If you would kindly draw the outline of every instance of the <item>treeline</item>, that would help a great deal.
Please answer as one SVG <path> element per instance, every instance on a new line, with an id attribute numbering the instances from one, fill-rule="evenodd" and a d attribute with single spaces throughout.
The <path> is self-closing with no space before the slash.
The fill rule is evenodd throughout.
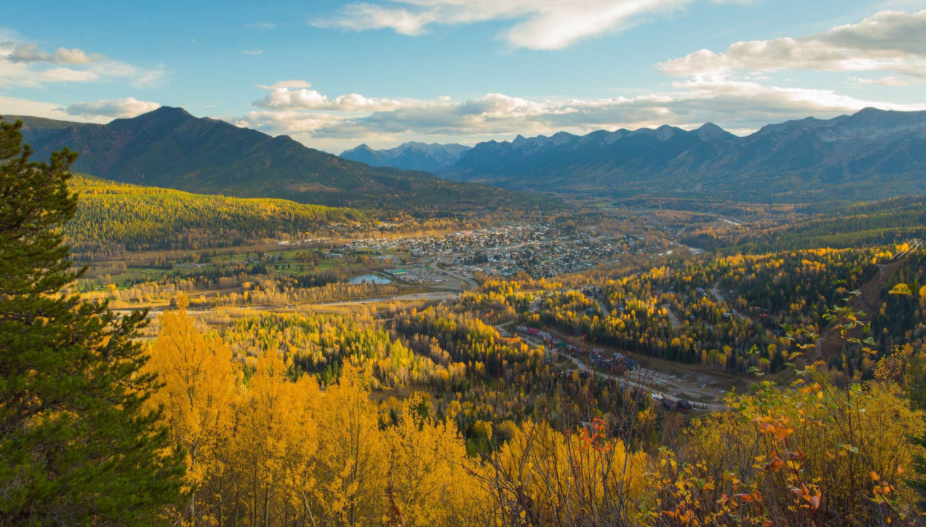
<path id="1" fill-rule="evenodd" d="M 114 307 L 129 308 L 145 304 L 168 303 L 180 292 L 190 293 L 210 287 L 222 290 L 198 295 L 194 300 L 198 307 L 237 306 L 274 306 L 294 304 L 357 300 L 395 296 L 408 291 L 395 284 L 350 283 L 341 281 L 343 276 L 330 273 L 317 275 L 301 280 L 275 274 L 252 277 L 243 274 L 218 276 L 213 280 L 207 280 L 202 275 L 190 277 L 176 276 L 164 277 L 156 281 L 140 282 L 120 290 L 111 284 L 102 292 L 94 292 L 87 296 L 97 298 L 104 297 L 114 299 Z"/>
<path id="2" fill-rule="evenodd" d="M 926 199 L 920 196 L 899 198 L 871 203 L 853 204 L 820 214 L 816 214 L 796 224 L 770 229 L 765 232 L 752 233 L 749 240 L 745 240 L 737 246 L 737 250 L 755 252 L 817 248 L 847 248 L 895 244 L 914 238 L 926 238 Z"/>
<path id="3" fill-rule="evenodd" d="M 785 211 L 752 219 L 749 226 L 732 228 L 725 225 L 691 226 L 682 238 L 683 243 L 708 250 L 717 249 L 726 254 L 746 253 L 759 254 L 778 251 L 823 248 L 856 248 L 895 244 L 914 238 L 923 238 L 926 232 L 926 201 L 920 195 L 867 203 L 831 202 Z"/>
<path id="4" fill-rule="evenodd" d="M 315 235 L 333 223 L 367 221 L 368 217 L 358 210 L 301 204 L 279 199 L 248 199 L 194 194 L 173 190 L 116 183 L 83 176 L 75 176 L 70 182 L 71 189 L 81 194 L 76 216 L 64 226 L 66 238 L 76 254 L 118 250 L 154 250 L 226 247 L 261 238 L 304 237 L 308 233 Z"/>

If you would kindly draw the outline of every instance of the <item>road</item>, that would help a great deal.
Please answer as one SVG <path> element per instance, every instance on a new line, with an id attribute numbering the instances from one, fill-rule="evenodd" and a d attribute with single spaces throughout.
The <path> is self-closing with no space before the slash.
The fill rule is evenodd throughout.
<path id="1" fill-rule="evenodd" d="M 521 339 L 538 346 L 542 346 L 546 351 L 554 355 L 564 357 L 572 361 L 576 368 L 582 371 L 593 373 L 600 377 L 612 380 L 619 383 L 625 383 L 629 386 L 646 390 L 659 395 L 664 398 L 672 402 L 677 402 L 679 398 L 668 393 L 659 390 L 653 387 L 651 383 L 635 381 L 625 376 L 615 376 L 598 371 L 591 368 L 579 359 L 568 354 L 560 352 L 554 349 L 547 349 L 545 345 L 537 339 L 526 336 L 519 336 Z M 709 403 L 689 401 L 696 408 L 711 411 L 724 411 L 728 409 L 726 405 L 718 403 Z M 672 386 L 679 391 L 688 388 L 680 386 Z M 647 373 L 642 373 L 641 377 L 646 377 Z M 648 370 L 640 370 L 647 372 Z"/>
<path id="2" fill-rule="evenodd" d="M 719 280 L 718 282 L 714 283 L 710 290 L 711 294 L 716 298 L 722 302 L 727 302 L 725 296 L 719 292 L 718 288 L 719 284 Z M 746 320 L 749 318 L 739 312 L 733 311 L 734 315 L 742 320 Z"/>
<path id="3" fill-rule="evenodd" d="M 392 301 L 431 300 L 442 300 L 457 297 L 459 293 L 447 291 L 431 291 L 433 292 L 416 293 L 404 295 L 398 295 L 390 297 L 384 297 L 364 299 L 340 301 L 312 304 L 302 304 L 305 305 L 330 306 L 348 305 L 365 304 Z"/>
<path id="4" fill-rule="evenodd" d="M 449 275 L 467 284 L 469 288 L 474 289 L 478 289 L 478 284 L 472 279 L 446 269 L 441 269 Z"/>
<path id="5" fill-rule="evenodd" d="M 233 307 L 256 309 L 269 311 L 293 309 L 299 306 L 333 306 L 366 304 L 393 301 L 436 300 L 443 300 L 457 297 L 460 293 L 449 291 L 431 291 L 402 295 L 352 300 L 346 300 L 317 303 L 258 305 L 228 306 Z M 148 318 L 155 318 L 162 313 L 176 308 L 167 305 L 148 307 Z M 191 316 L 200 316 L 214 311 L 214 309 L 187 309 L 187 313 Z M 135 310 L 146 308 L 142 306 L 134 309 L 112 309 L 114 313 L 125 316 Z"/>
<path id="6" fill-rule="evenodd" d="M 673 328 L 674 329 L 678 328 L 681 324 L 680 321 L 671 308 L 671 303 L 664 303 L 661 307 L 665 309 L 668 317 Z"/>

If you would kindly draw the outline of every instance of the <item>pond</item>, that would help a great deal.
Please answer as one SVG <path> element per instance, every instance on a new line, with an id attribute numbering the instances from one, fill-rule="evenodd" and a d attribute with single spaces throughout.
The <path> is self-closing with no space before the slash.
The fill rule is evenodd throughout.
<path id="1" fill-rule="evenodd" d="M 363 283 L 380 285 L 384 284 L 388 284 L 392 282 L 391 280 L 377 275 L 367 274 L 353 277 L 349 279 L 349 282 L 355 284 L 359 284 Z"/>

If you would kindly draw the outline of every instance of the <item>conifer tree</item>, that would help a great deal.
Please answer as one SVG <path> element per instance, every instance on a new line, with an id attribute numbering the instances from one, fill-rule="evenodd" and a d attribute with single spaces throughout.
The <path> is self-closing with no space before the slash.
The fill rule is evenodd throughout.
<path id="1" fill-rule="evenodd" d="M 49 162 L 30 162 L 31 149 L 22 145 L 21 122 L 0 125 L 0 525 L 146 525 L 157 521 L 160 508 L 177 500 L 183 468 L 181 452 L 172 450 L 165 430 L 157 424 L 160 411 L 145 409 L 144 402 L 157 377 L 140 371 L 147 360 L 139 344 L 133 342 L 146 316 L 139 311 L 119 318 L 105 303 L 87 303 L 64 289 L 84 272 L 72 270 L 60 229 L 75 213 L 78 197 L 68 191 L 67 182 L 76 154 L 65 149 L 52 155 Z"/>

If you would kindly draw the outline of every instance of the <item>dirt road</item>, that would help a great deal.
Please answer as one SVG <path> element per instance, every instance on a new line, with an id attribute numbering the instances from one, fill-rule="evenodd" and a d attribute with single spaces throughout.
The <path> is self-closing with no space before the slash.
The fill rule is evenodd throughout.
<path id="1" fill-rule="evenodd" d="M 595 370 L 578 358 L 568 354 L 560 352 L 554 349 L 549 349 L 538 339 L 523 335 L 518 335 L 521 339 L 537 346 L 542 346 L 549 353 L 556 356 L 561 356 L 568 359 L 581 371 L 592 373 L 600 377 L 613 380 L 621 384 L 625 384 L 632 387 L 644 389 L 672 402 L 677 402 L 680 398 L 669 392 L 682 393 L 695 391 L 689 386 L 683 385 L 677 381 L 673 382 L 673 377 L 656 371 L 638 367 L 636 375 L 624 376 L 615 376 Z M 711 411 L 723 411 L 728 408 L 723 403 L 709 403 L 697 401 L 689 401 L 696 408 Z"/>

